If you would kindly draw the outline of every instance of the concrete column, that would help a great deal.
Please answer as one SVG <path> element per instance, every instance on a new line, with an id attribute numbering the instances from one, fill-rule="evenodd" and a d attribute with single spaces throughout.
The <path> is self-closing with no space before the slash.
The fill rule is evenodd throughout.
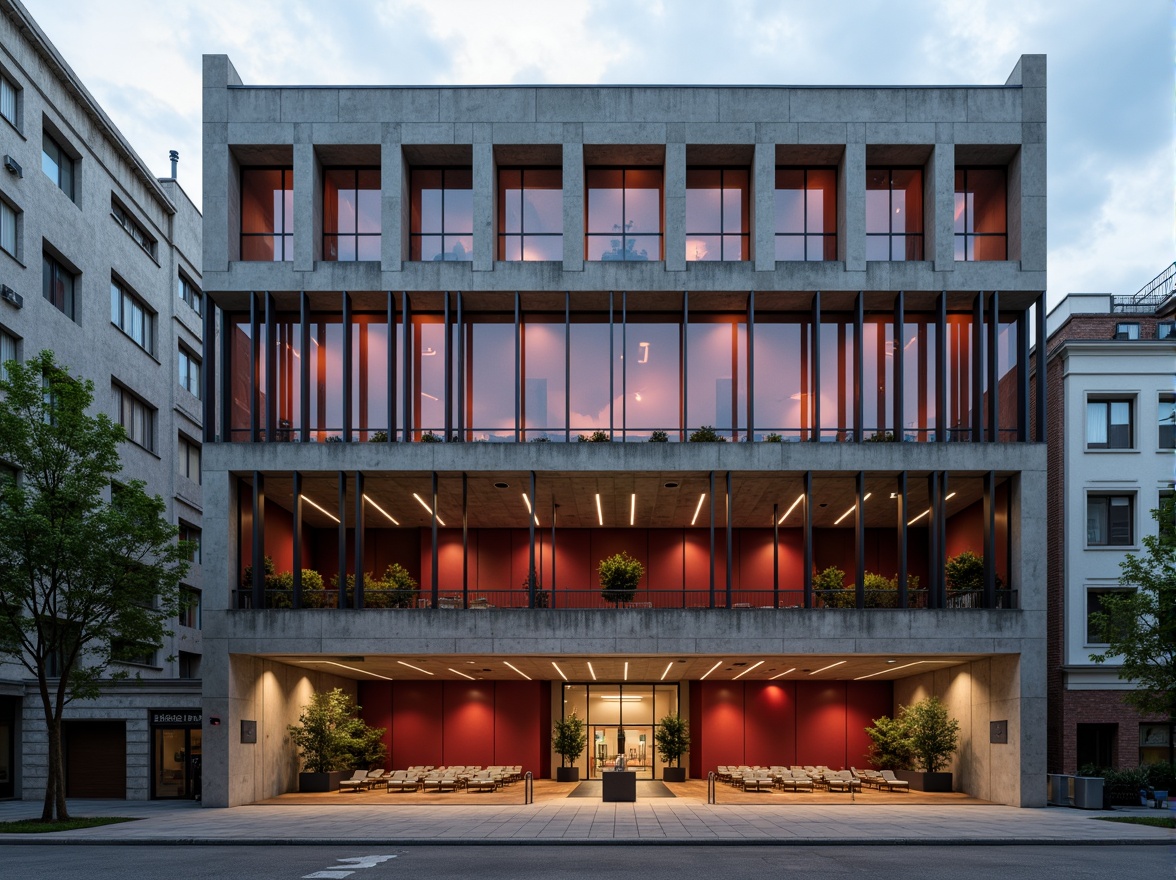
<path id="1" fill-rule="evenodd" d="M 563 271 L 582 271 L 585 257 L 585 214 L 586 202 L 583 143 L 564 143 L 562 148 L 563 222 Z"/>
<path id="2" fill-rule="evenodd" d="M 493 271 L 496 241 L 495 243 L 494 215 L 495 211 L 495 165 L 493 153 L 493 145 L 489 143 L 473 144 L 473 271 Z"/>
<path id="3" fill-rule="evenodd" d="M 751 257 L 754 261 L 756 271 L 775 271 L 775 263 L 775 143 L 756 143 L 752 171 L 751 194 L 752 202 Z"/>
<path id="4" fill-rule="evenodd" d="M 321 252 L 321 176 L 313 144 L 309 143 L 294 144 L 294 216 L 294 271 L 313 271 L 316 256 Z"/>
<path id="5" fill-rule="evenodd" d="M 665 270 L 670 271 L 686 271 L 685 246 L 686 149 L 685 143 L 672 143 L 666 145 L 664 175 L 664 252 Z"/>
<path id="6" fill-rule="evenodd" d="M 228 113 L 228 86 L 242 83 L 227 55 L 204 55 L 203 60 L 203 145 L 204 157 L 203 203 L 205 207 L 203 215 L 204 240 L 209 242 L 203 262 L 203 271 L 226 271 L 230 260 L 239 260 L 240 206 L 239 171 L 227 145 Z"/>
<path id="7" fill-rule="evenodd" d="M 838 256 L 845 261 L 847 271 L 864 271 L 866 267 L 865 228 L 865 187 L 866 167 L 864 143 L 846 144 L 843 160 L 838 170 Z"/>
<path id="8" fill-rule="evenodd" d="M 1045 271 L 1047 243 L 1046 236 L 1046 90 L 1047 68 L 1046 55 L 1023 55 L 1012 75 L 1018 74 L 1022 88 L 1022 147 L 1009 166 L 1009 260 L 1020 260 L 1022 270 Z M 1015 174 L 1019 189 L 1013 188 Z"/>
<path id="9" fill-rule="evenodd" d="M 934 261 L 934 269 L 938 272 L 954 270 L 954 203 L 955 181 L 955 146 L 950 143 L 937 143 L 927 164 L 924 186 L 924 230 L 924 258 Z"/>
<path id="10" fill-rule="evenodd" d="M 400 271 L 407 256 L 408 215 L 409 205 L 407 171 L 400 142 L 390 143 L 386 142 L 381 145 L 381 259 L 383 271 Z"/>

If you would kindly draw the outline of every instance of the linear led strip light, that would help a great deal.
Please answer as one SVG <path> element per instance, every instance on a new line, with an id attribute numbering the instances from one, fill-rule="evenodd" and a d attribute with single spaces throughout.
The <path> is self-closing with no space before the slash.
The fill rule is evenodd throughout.
<path id="1" fill-rule="evenodd" d="M 386 681 L 393 681 L 392 678 L 373 672 L 333 661 L 323 660 L 301 660 L 297 662 L 304 664 L 330 665 L 367 675 Z"/>
<path id="2" fill-rule="evenodd" d="M 804 495 L 802 492 L 778 521 L 776 525 L 782 524 L 785 520 L 804 499 Z"/>
<path id="3" fill-rule="evenodd" d="M 434 515 L 433 511 L 420 495 L 414 492 L 413 496 L 432 517 Z M 438 524 L 444 527 L 446 525 L 438 514 L 436 518 Z"/>
<path id="4" fill-rule="evenodd" d="M 876 672 L 854 678 L 855 681 L 871 678 L 885 673 L 892 672 L 922 664 L 930 664 L 951 663 L 955 661 L 947 660 L 920 660 L 898 666 L 889 666 Z"/>
<path id="5" fill-rule="evenodd" d="M 856 502 L 852 507 L 840 516 L 834 523 L 835 526 L 838 525 L 858 508 Z M 867 500 L 871 497 L 872 493 L 866 493 L 863 499 L 863 502 Z"/>
<path id="6" fill-rule="evenodd" d="M 697 520 L 706 497 L 706 493 L 701 493 L 698 503 L 691 522 L 691 526 L 694 526 Z"/>
<path id="7" fill-rule="evenodd" d="M 361 497 L 369 504 L 373 507 L 395 525 L 400 526 L 399 522 L 370 497 L 366 493 Z"/>
<path id="8" fill-rule="evenodd" d="M 299 497 L 307 503 L 328 517 L 336 523 L 340 522 L 339 518 L 321 506 L 305 495 L 304 494 Z"/>
<path id="9" fill-rule="evenodd" d="M 599 493 L 596 493 L 595 497 L 596 507 L 598 515 L 598 524 L 603 527 L 603 515 L 602 510 L 601 497 Z"/>
<path id="10" fill-rule="evenodd" d="M 922 513 L 907 522 L 907 526 L 912 525 L 931 513 L 931 508 L 929 508 Z M 945 501 L 949 500 L 957 494 L 955 491 L 945 496 Z"/>
<path id="11" fill-rule="evenodd" d="M 522 493 L 522 497 L 528 513 L 530 515 L 534 518 L 534 522 L 536 526 L 540 525 L 537 515 L 532 510 L 530 499 L 526 493 Z"/>

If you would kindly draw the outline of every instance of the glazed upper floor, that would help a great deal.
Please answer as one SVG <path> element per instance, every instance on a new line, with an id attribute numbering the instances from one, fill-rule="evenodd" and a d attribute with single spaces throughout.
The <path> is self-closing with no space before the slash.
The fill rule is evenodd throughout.
<path id="1" fill-rule="evenodd" d="M 205 274 L 209 290 L 308 289 L 659 290 L 703 287 L 719 290 L 779 289 L 1042 290 L 1045 284 L 1045 58 L 1025 55 L 1005 85 L 931 88 L 633 87 L 353 88 L 243 86 L 225 55 L 205 58 Z"/>

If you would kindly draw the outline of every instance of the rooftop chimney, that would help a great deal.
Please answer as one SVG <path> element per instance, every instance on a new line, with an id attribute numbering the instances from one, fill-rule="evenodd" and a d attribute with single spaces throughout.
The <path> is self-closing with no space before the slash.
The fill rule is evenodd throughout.
<path id="1" fill-rule="evenodd" d="M 179 153 L 175 150 L 171 150 L 169 153 L 169 158 L 171 162 L 171 178 L 174 180 L 177 176 L 177 168 L 179 157 Z"/>

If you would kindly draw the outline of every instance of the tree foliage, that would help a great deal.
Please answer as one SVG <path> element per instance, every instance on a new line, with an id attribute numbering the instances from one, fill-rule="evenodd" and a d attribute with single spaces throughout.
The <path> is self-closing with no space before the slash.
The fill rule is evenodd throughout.
<path id="1" fill-rule="evenodd" d="M 641 562 L 625 552 L 621 552 L 601 560 L 598 567 L 599 581 L 604 600 L 616 604 L 632 601 L 644 572 L 644 568 Z"/>
<path id="2" fill-rule="evenodd" d="M 871 762 L 879 768 L 908 770 L 912 768 L 913 757 L 904 725 L 896 719 L 884 716 L 875 720 L 873 727 L 867 728 L 866 732 L 872 741 L 868 755 Z"/>
<path id="3" fill-rule="evenodd" d="M 1091 629 L 1108 645 L 1105 651 L 1090 655 L 1095 663 L 1120 662 L 1119 678 L 1135 683 L 1135 689 L 1124 692 L 1124 699 L 1145 715 L 1176 718 L 1176 525 L 1176 499 L 1168 495 L 1151 514 L 1157 525 L 1157 533 L 1142 537 L 1143 553 L 1128 553 L 1120 564 L 1120 585 L 1127 589 L 1102 596 L 1101 611 L 1090 616 Z"/>
<path id="4" fill-rule="evenodd" d="M 688 721 L 679 715 L 666 715 L 659 721 L 654 734 L 654 740 L 657 751 L 661 758 L 668 763 L 678 766 L 681 758 L 688 750 L 691 742 Z"/>
<path id="5" fill-rule="evenodd" d="M 306 772 L 319 773 L 343 770 L 368 769 L 385 759 L 385 746 L 383 740 L 385 729 L 369 727 L 358 715 L 360 708 L 351 696 L 338 687 L 330 691 L 315 693 L 310 702 L 303 708 L 297 725 L 289 725 L 288 730 Z"/>
<path id="6" fill-rule="evenodd" d="M 936 697 L 932 696 L 913 704 L 900 707 L 896 718 L 884 717 L 874 720 L 874 726 L 865 730 L 872 740 L 869 757 L 879 766 L 891 769 L 920 769 L 926 772 L 941 772 L 958 748 L 959 722 L 949 716 L 946 706 Z"/>
<path id="7" fill-rule="evenodd" d="M 574 763 L 585 750 L 588 739 L 584 722 L 574 712 L 570 715 L 554 722 L 552 742 L 554 751 L 561 756 L 561 766 L 565 766 L 569 763 Z"/>
<path id="8" fill-rule="evenodd" d="M 164 500 L 146 493 L 142 481 L 112 482 L 121 469 L 118 451 L 126 433 L 105 414 L 90 414 L 94 384 L 68 374 L 47 350 L 25 363 L 7 362 L 7 379 L 0 379 L 0 459 L 14 470 L 0 471 L 0 652 L 21 664 L 36 680 L 48 733 L 49 757 L 43 821 L 67 820 L 61 745 L 61 714 L 71 700 L 96 698 L 102 680 L 128 677 L 129 671 L 119 663 L 157 649 L 180 605 L 179 581 L 187 570 L 190 546 L 176 542 L 177 528 L 166 522 Z"/>

